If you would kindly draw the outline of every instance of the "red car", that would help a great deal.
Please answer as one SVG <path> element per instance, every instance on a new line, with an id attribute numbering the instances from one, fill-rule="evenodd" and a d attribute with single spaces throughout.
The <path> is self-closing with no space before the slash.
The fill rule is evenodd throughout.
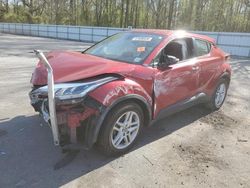
<path id="1" fill-rule="evenodd" d="M 151 30 L 134 30 L 116 34 L 94 45 L 82 52 L 53 51 L 45 55 L 53 70 L 54 78 L 55 107 L 60 145 L 64 145 L 75 143 L 81 143 L 89 148 L 96 144 L 107 154 L 120 154 L 125 152 L 133 146 L 141 129 L 145 126 L 152 125 L 155 120 L 200 103 L 204 103 L 213 110 L 220 109 L 225 99 L 231 76 L 231 70 L 228 60 L 229 56 L 216 46 L 214 40 L 208 37 L 181 31 Z M 40 113 L 49 124 L 50 122 L 48 103 L 47 69 L 40 60 L 31 78 L 33 88 L 30 94 L 31 103 L 34 109 Z"/>

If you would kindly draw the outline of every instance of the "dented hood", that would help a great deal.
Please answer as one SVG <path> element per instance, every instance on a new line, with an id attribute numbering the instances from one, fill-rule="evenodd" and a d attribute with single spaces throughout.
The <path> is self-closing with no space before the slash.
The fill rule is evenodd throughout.
<path id="1" fill-rule="evenodd" d="M 54 77 L 55 83 L 69 82 L 79 80 L 96 76 L 108 73 L 116 73 L 122 75 L 127 75 L 132 73 L 134 69 L 135 65 L 106 59 L 86 54 L 83 54 L 79 52 L 67 52 L 57 51 L 55 52 L 49 52 L 46 56 L 53 70 Z M 47 85 L 47 73 L 46 69 L 43 64 L 39 62 L 32 76 L 31 83 L 34 85 Z"/>

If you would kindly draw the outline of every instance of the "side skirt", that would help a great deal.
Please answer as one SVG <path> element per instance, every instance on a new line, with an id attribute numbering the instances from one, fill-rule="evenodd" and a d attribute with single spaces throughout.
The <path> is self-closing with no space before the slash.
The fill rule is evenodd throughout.
<path id="1" fill-rule="evenodd" d="M 193 106 L 198 104 L 203 103 L 209 100 L 209 97 L 204 93 L 200 93 L 190 98 L 186 99 L 182 101 L 172 105 L 166 108 L 161 110 L 157 116 L 150 124 L 151 125 L 155 123 L 156 121 L 164 118 L 175 113 L 182 111 Z"/>

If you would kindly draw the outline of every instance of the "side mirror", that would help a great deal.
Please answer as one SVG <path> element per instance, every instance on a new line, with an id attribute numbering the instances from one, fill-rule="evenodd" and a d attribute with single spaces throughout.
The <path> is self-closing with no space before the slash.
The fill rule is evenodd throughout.
<path id="1" fill-rule="evenodd" d="M 169 67 L 169 66 L 177 63 L 178 61 L 179 63 L 179 59 L 174 56 L 166 56 L 162 58 L 161 59 L 161 60 L 159 64 L 158 63 L 158 68 L 161 69 L 165 69 Z"/>

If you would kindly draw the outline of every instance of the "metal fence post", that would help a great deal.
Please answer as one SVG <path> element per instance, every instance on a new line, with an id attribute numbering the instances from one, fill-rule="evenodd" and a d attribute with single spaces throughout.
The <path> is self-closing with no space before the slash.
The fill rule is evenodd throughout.
<path id="1" fill-rule="evenodd" d="M 41 24 L 37 24 L 37 36 L 41 35 L 39 33 L 39 25 Z"/>
<path id="2" fill-rule="evenodd" d="M 79 31 L 78 29 L 79 33 L 79 42 L 80 40 L 80 26 L 78 27 Z"/>
<path id="3" fill-rule="evenodd" d="M 93 31 L 93 27 L 91 27 L 91 31 L 92 29 L 91 34 L 91 41 L 94 42 Z"/>
<path id="4" fill-rule="evenodd" d="M 69 40 L 69 27 L 67 25 L 67 40 Z"/>
<path id="5" fill-rule="evenodd" d="M 31 30 L 31 24 L 29 24 L 29 31 L 30 33 L 28 34 L 32 35 Z"/>
<path id="6" fill-rule="evenodd" d="M 58 25 L 56 25 L 56 37 L 58 40 Z"/>
<path id="7" fill-rule="evenodd" d="M 216 44 L 219 45 L 219 41 L 220 33 L 218 31 L 217 35 Z"/>

